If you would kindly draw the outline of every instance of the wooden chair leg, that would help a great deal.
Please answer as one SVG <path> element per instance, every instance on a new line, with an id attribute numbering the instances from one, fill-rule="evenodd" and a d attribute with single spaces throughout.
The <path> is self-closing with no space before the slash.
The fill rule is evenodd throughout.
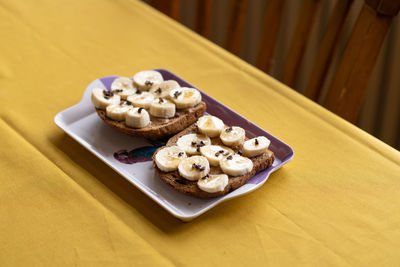
<path id="1" fill-rule="evenodd" d="M 345 48 L 343 55 L 333 78 L 333 81 L 329 88 L 327 96 L 324 102 L 324 106 L 335 113 L 349 121 L 354 123 L 357 119 L 361 106 L 375 62 L 392 20 L 392 16 L 386 16 L 378 14 L 374 9 L 367 4 L 364 4 L 350 38 Z"/>
<path id="2" fill-rule="evenodd" d="M 318 52 L 313 68 L 311 75 L 309 80 L 304 95 L 315 101 L 318 101 L 322 88 L 334 54 L 337 49 L 339 38 L 341 34 L 343 27 L 345 21 L 350 10 L 353 0 L 338 0 L 331 16 L 326 30 L 320 46 Z"/>
<path id="3" fill-rule="evenodd" d="M 230 14 L 225 45 L 225 48 L 229 51 L 237 55 L 239 54 L 243 33 L 245 22 L 245 17 L 247 8 L 248 0 L 231 0 Z"/>
<path id="4" fill-rule="evenodd" d="M 181 0 L 149 0 L 149 4 L 158 10 L 162 12 L 172 18 L 178 21 L 179 21 L 180 17 L 180 14 Z"/>
<path id="5" fill-rule="evenodd" d="M 211 20 L 212 14 L 213 0 L 202 0 L 198 1 L 197 13 L 196 24 L 196 31 L 200 34 L 208 39 L 210 38 L 211 30 Z"/>
<path id="6" fill-rule="evenodd" d="M 300 11 L 300 15 L 298 20 L 288 53 L 287 58 L 285 62 L 283 75 L 282 82 L 289 86 L 293 88 L 296 82 L 298 71 L 305 49 L 306 44 L 313 25 L 320 1 L 318 0 L 302 0 L 302 7 Z"/>
<path id="7" fill-rule="evenodd" d="M 262 28 L 263 32 L 262 33 L 257 62 L 257 67 L 265 72 L 269 72 L 271 66 L 271 62 L 277 41 L 279 33 L 280 25 L 284 3 L 284 0 L 269 0 L 267 7 L 264 14 L 264 20 Z"/>

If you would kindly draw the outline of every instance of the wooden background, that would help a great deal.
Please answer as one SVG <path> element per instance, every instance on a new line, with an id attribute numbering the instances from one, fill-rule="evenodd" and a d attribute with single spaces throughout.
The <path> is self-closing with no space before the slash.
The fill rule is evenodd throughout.
<path id="1" fill-rule="evenodd" d="M 371 78 L 363 106 L 356 125 L 399 150 L 400 146 L 400 20 L 398 15 L 394 19 L 388 35 L 384 43 Z M 264 12 L 267 5 L 267 0 L 249 0 L 242 43 L 239 56 L 251 64 L 255 65 L 259 49 L 260 38 Z M 307 78 L 309 77 L 314 59 L 328 21 L 329 15 L 337 0 L 322 0 L 306 51 L 304 59 L 300 68 L 300 75 L 295 87 L 298 92 L 303 93 L 305 89 Z M 283 13 L 281 29 L 270 74 L 279 80 L 281 79 L 287 51 L 294 28 L 301 2 L 297 0 L 286 0 Z M 227 30 L 230 0 L 215 0 L 212 13 L 210 40 L 224 48 Z M 197 1 L 203 0 L 181 0 L 180 22 L 195 31 Z M 355 0 L 350 14 L 350 18 L 346 23 L 344 31 L 346 37 L 341 40 L 339 51 L 343 49 L 353 25 L 362 6 L 364 0 Z M 334 69 L 338 59 L 334 58 L 334 63 L 331 69 Z M 328 85 L 329 77 L 334 73 L 328 73 Z M 326 90 L 325 86 L 321 96 Z"/>

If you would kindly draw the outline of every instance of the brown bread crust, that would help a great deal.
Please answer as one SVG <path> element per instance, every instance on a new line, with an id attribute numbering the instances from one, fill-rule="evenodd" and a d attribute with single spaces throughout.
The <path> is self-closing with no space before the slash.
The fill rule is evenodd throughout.
<path id="1" fill-rule="evenodd" d="M 244 184 L 257 173 L 271 166 L 275 159 L 272 151 L 268 150 L 264 153 L 251 159 L 253 163 L 253 168 L 251 172 L 241 176 L 228 176 L 229 180 L 228 184 L 223 191 L 213 193 L 209 193 L 202 190 L 197 186 L 197 181 L 190 181 L 180 176 L 178 170 L 170 172 L 164 172 L 159 169 L 158 168 L 155 162 L 155 155 L 165 146 L 159 148 L 153 155 L 153 164 L 156 171 L 161 179 L 176 190 L 182 193 L 201 198 L 210 198 L 224 195 L 238 188 Z M 197 132 L 197 126 L 193 124 L 188 128 L 172 137 L 167 143 L 166 146 L 171 146 L 176 145 L 177 140 L 184 135 Z M 219 167 L 210 166 L 210 174 L 214 174 L 223 173 Z M 218 145 L 222 144 L 219 138 L 211 138 L 212 144 Z M 239 148 L 232 149 L 237 152 Z"/>
<path id="2" fill-rule="evenodd" d="M 195 122 L 196 122 L 199 117 L 203 116 L 206 110 L 206 105 L 203 101 L 194 107 L 180 110 L 177 110 L 175 118 L 163 119 L 150 116 L 151 121 L 149 125 L 146 127 L 138 129 L 127 127 L 124 121 L 119 122 L 111 119 L 106 116 L 106 112 L 107 111 L 95 108 L 100 118 L 102 119 L 109 125 L 117 130 L 132 136 L 141 137 L 154 140 L 156 139 L 160 139 L 171 136 L 183 130 Z"/>

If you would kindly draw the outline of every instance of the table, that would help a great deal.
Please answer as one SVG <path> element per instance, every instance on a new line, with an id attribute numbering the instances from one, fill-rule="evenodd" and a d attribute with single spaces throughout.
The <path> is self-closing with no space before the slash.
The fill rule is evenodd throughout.
<path id="1" fill-rule="evenodd" d="M 390 266 L 400 265 L 400 153 L 239 59 L 144 4 L 140 2 L 127 0 L 49 1 L 23 1 L 1 0 L 0 5 L 0 145 L 0 261 L 3 266 L 69 266 L 186 265 L 196 266 L 213 265 L 234 266 L 253 265 L 291 266 L 295 265 Z M 272 175 L 260 189 L 246 196 L 223 203 L 189 223 L 183 223 L 173 217 L 67 135 L 53 123 L 54 114 L 79 102 L 85 86 L 96 78 L 108 75 L 132 76 L 137 71 L 157 67 L 168 69 L 182 77 L 292 146 L 295 152 L 294 160 Z"/>

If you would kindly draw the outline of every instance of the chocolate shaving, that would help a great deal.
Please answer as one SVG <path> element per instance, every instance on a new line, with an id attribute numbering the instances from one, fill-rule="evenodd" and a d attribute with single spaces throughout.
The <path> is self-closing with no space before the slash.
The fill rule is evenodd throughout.
<path id="1" fill-rule="evenodd" d="M 145 81 L 145 85 L 148 86 L 152 86 L 153 84 L 153 82 L 151 81 L 147 81 L 149 80 Z"/>
<path id="2" fill-rule="evenodd" d="M 209 176 L 208 174 L 203 177 L 200 179 L 204 180 L 210 177 Z"/>
<path id="3" fill-rule="evenodd" d="M 132 102 L 130 101 L 126 101 L 126 105 L 132 105 Z"/>
<path id="4" fill-rule="evenodd" d="M 227 151 L 222 155 L 226 156 L 229 155 L 229 152 Z"/>
<path id="5" fill-rule="evenodd" d="M 192 141 L 191 143 L 191 147 L 192 145 L 193 147 L 197 145 L 198 144 L 194 141 Z"/>
<path id="6" fill-rule="evenodd" d="M 174 93 L 174 97 L 177 98 L 179 98 L 177 97 L 183 93 L 180 91 L 175 91 Z"/>
<path id="7" fill-rule="evenodd" d="M 258 145 L 259 143 L 256 137 L 255 141 L 255 145 Z"/>
<path id="8" fill-rule="evenodd" d="M 231 132 L 233 128 L 231 127 L 227 128 L 224 130 L 227 132 Z"/>
<path id="9" fill-rule="evenodd" d="M 200 164 L 193 163 L 192 166 L 193 169 L 196 169 L 200 171 L 204 171 L 206 167 L 205 166 L 201 166 Z"/>
<path id="10" fill-rule="evenodd" d="M 139 89 L 137 89 L 136 94 L 140 94 L 139 95 L 143 92 Z"/>
<path id="11" fill-rule="evenodd" d="M 111 91 L 114 93 L 119 93 L 124 91 L 121 89 L 116 89 Z"/>
<path id="12" fill-rule="evenodd" d="M 139 115 L 142 111 L 144 109 L 140 107 L 138 110 Z"/>
<path id="13" fill-rule="evenodd" d="M 108 99 L 114 95 L 113 92 L 105 90 L 103 90 L 103 97 L 106 99 Z"/>
<path id="14" fill-rule="evenodd" d="M 199 147 L 195 150 L 198 152 L 200 152 L 200 147 Z"/>
<path id="15" fill-rule="evenodd" d="M 159 89 L 155 90 L 155 93 L 160 94 L 161 94 L 162 90 L 161 88 L 157 88 Z"/>
<path id="16" fill-rule="evenodd" d="M 220 153 L 219 151 L 215 153 L 216 158 L 217 157 L 221 154 Z"/>
<path id="17" fill-rule="evenodd" d="M 183 152 L 179 152 L 178 155 L 178 157 L 180 157 L 184 155 L 184 153 Z"/>
<path id="18" fill-rule="evenodd" d="M 237 154 L 241 156 L 243 153 L 243 152 L 239 150 L 237 153 Z"/>
<path id="19" fill-rule="evenodd" d="M 161 98 L 159 98 L 159 103 L 163 103 L 165 101 Z"/>
<path id="20" fill-rule="evenodd" d="M 227 157 L 227 160 L 232 160 L 233 159 L 232 155 L 231 155 Z"/>

